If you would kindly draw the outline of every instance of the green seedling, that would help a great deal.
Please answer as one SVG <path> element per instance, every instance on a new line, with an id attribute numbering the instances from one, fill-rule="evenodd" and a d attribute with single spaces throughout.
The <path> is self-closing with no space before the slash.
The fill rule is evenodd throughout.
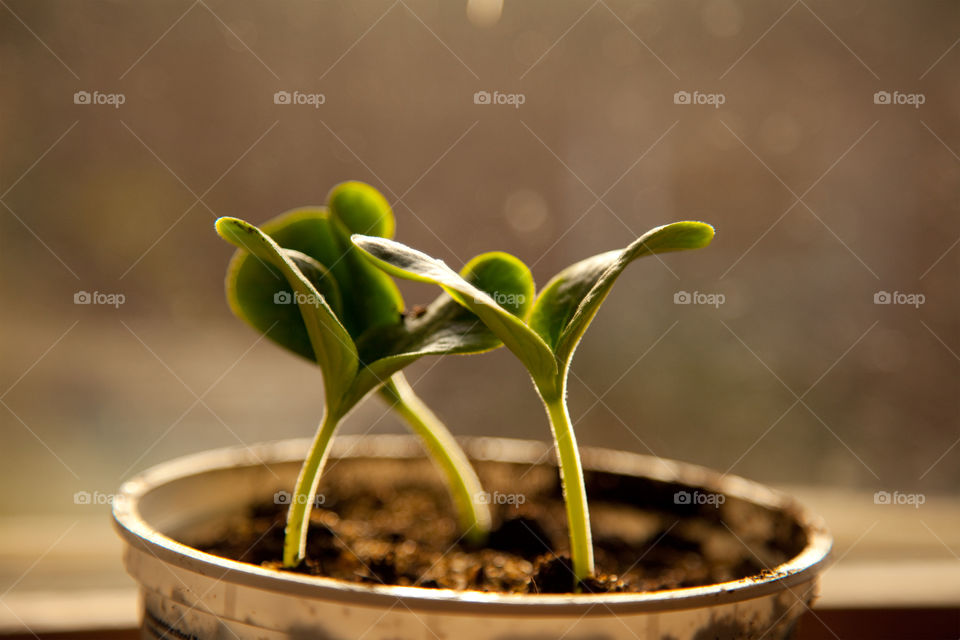
<path id="1" fill-rule="evenodd" d="M 425 355 L 464 354 L 490 351 L 503 343 L 468 310 L 444 293 L 418 313 L 404 314 L 402 298 L 393 279 L 372 265 L 350 241 L 351 233 L 363 233 L 386 240 L 394 234 L 394 216 L 385 198 L 371 186 L 350 181 L 332 189 L 327 207 L 303 208 L 288 212 L 258 227 L 237 218 L 218 218 L 215 228 L 223 238 L 238 248 L 229 265 L 226 281 L 227 298 L 233 313 L 278 344 L 320 366 L 324 382 L 325 410 L 308 455 L 300 471 L 288 512 L 282 564 L 293 568 L 304 558 L 309 517 L 332 438 L 339 424 L 359 402 L 375 389 L 424 441 L 425 448 L 445 477 L 465 539 L 482 543 L 491 526 L 489 507 L 475 499 L 482 487 L 468 459 L 445 426 L 415 394 L 400 370 Z M 457 276 L 482 292 L 509 291 L 519 303 L 508 312 L 525 316 L 533 299 L 533 282 L 527 267 L 506 253 L 487 253 L 472 259 Z"/>
<path id="2" fill-rule="evenodd" d="M 567 514 L 575 585 L 594 574 L 594 565 L 590 521 L 580 456 L 566 403 L 567 378 L 574 350 L 617 279 L 630 262 L 642 256 L 707 246 L 715 233 L 711 225 L 699 222 L 677 222 L 650 230 L 624 249 L 602 253 L 569 266 L 553 277 L 539 294 L 527 314 L 518 314 L 504 308 L 497 301 L 507 299 L 507 291 L 482 291 L 441 261 L 387 238 L 355 235 L 351 239 L 385 273 L 413 280 L 438 284 L 449 296 L 472 312 L 512 351 L 528 370 L 547 412 L 555 444 Z"/>

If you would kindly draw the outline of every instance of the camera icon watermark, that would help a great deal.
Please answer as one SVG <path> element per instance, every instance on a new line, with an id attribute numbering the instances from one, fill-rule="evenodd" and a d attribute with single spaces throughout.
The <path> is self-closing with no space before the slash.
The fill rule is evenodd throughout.
<path id="1" fill-rule="evenodd" d="M 873 103 L 877 105 L 905 105 L 912 106 L 917 109 L 926 102 L 925 94 L 921 93 L 904 93 L 897 91 L 890 92 L 882 90 L 874 93 L 873 98 Z"/>
<path id="2" fill-rule="evenodd" d="M 125 295 L 121 293 L 105 293 L 97 291 L 89 292 L 80 290 L 74 293 L 73 299 L 73 303 L 77 305 L 100 305 L 113 306 L 116 308 L 125 303 Z"/>
<path id="3" fill-rule="evenodd" d="M 688 491 L 682 490 L 674 493 L 674 504 L 681 505 L 708 505 L 718 509 L 727 500 L 724 494 L 696 491 Z"/>
<path id="4" fill-rule="evenodd" d="M 705 293 L 697 291 L 689 292 L 680 290 L 674 293 L 673 300 L 674 304 L 679 305 L 704 305 L 713 306 L 718 309 L 726 300 L 725 295 L 721 293 Z"/>
<path id="5" fill-rule="evenodd" d="M 73 103 L 79 105 L 107 105 L 112 106 L 117 109 L 126 102 L 126 96 L 122 93 L 105 93 L 98 91 L 89 92 L 81 89 L 73 94 Z"/>
<path id="6" fill-rule="evenodd" d="M 492 493 L 484 491 L 479 491 L 474 496 L 474 500 L 476 504 L 487 505 L 507 505 L 512 506 L 517 509 L 526 502 L 526 496 L 521 493 L 502 493 L 496 490 Z"/>
<path id="7" fill-rule="evenodd" d="M 917 308 L 925 303 L 926 299 L 925 295 L 921 293 L 907 293 L 896 291 L 892 292 L 884 291 L 876 291 L 873 297 L 873 303 L 877 305 L 904 305 L 913 306 Z"/>
<path id="8" fill-rule="evenodd" d="M 277 505 L 290 505 L 295 502 L 298 504 L 306 504 L 310 501 L 309 496 L 302 494 L 294 495 L 287 491 L 283 490 L 278 490 L 273 496 L 273 502 Z M 324 505 L 326 501 L 324 494 L 317 494 L 312 501 L 314 507 L 320 507 Z"/>
<path id="9" fill-rule="evenodd" d="M 513 106 L 518 109 L 526 100 L 525 94 L 519 93 L 503 93 L 499 91 L 490 92 L 481 90 L 473 93 L 473 102 L 477 105 L 508 105 Z"/>
<path id="10" fill-rule="evenodd" d="M 902 493 L 898 491 L 891 492 L 883 491 L 877 491 L 874 495 L 874 504 L 879 505 L 905 505 L 912 506 L 917 509 L 926 502 L 926 498 L 925 494 L 919 493 Z"/>
<path id="11" fill-rule="evenodd" d="M 297 90 L 291 92 L 283 90 L 279 90 L 273 94 L 273 103 L 279 105 L 306 105 L 311 106 L 317 109 L 326 102 L 325 94 L 319 93 L 311 93 L 301 92 Z"/>
<path id="12" fill-rule="evenodd" d="M 674 93 L 673 98 L 674 104 L 681 105 L 703 105 L 712 106 L 717 109 L 726 102 L 726 96 L 722 93 L 708 93 L 697 91 L 690 92 L 681 90 Z"/>

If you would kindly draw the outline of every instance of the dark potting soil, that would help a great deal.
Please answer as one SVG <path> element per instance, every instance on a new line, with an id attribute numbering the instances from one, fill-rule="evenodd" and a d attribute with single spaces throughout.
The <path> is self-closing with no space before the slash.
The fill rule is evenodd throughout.
<path id="1" fill-rule="evenodd" d="M 451 501 L 437 474 L 425 460 L 354 459 L 331 462 L 320 490 L 320 504 L 312 510 L 306 560 L 295 571 L 360 583 L 517 593 L 569 593 L 572 585 L 565 511 L 555 467 L 485 462 L 477 465 L 494 517 L 494 529 L 482 549 L 471 546 L 460 537 Z M 772 511 L 734 498 L 707 494 L 682 485 L 600 472 L 587 472 L 586 479 L 592 519 L 597 576 L 580 587 L 589 592 L 637 592 L 696 586 L 768 574 L 769 569 L 797 555 L 806 543 L 804 532 L 790 513 Z M 250 505 L 249 512 L 224 522 L 214 537 L 184 541 L 206 552 L 234 560 L 280 569 L 286 506 L 272 502 Z"/>

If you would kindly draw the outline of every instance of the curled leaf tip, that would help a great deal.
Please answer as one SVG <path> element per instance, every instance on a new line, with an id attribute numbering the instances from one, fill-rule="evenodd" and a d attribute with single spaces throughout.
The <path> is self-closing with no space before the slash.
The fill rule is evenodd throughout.
<path id="1" fill-rule="evenodd" d="M 459 273 L 463 278 L 487 294 L 493 303 L 497 304 L 521 319 L 526 319 L 535 297 L 535 285 L 530 269 L 520 259 L 506 252 L 496 251 L 479 255 L 469 261 Z"/>
<path id="2" fill-rule="evenodd" d="M 388 238 L 392 238 L 395 230 L 395 218 L 389 203 L 379 191 L 370 185 L 359 181 L 348 181 L 336 185 L 328 194 L 328 204 L 331 212 L 350 232 Z"/>
<path id="3" fill-rule="evenodd" d="M 699 221 L 685 221 L 689 225 L 695 230 L 699 232 L 701 239 L 700 247 L 704 247 L 710 244 L 710 243 L 715 236 L 716 232 L 715 228 L 711 224 Z"/>
<path id="4" fill-rule="evenodd" d="M 715 235 L 715 228 L 711 225 L 707 223 L 699 221 L 682 221 L 663 226 L 663 228 L 668 228 L 676 233 L 679 242 L 685 245 L 684 248 L 688 248 L 692 249 L 705 247 L 709 245 Z"/>
<path id="5" fill-rule="evenodd" d="M 231 217 L 219 217 L 215 223 L 215 228 L 218 234 L 225 240 L 240 247 L 243 243 L 241 233 L 250 234 L 254 234 L 254 226 L 240 219 Z"/>

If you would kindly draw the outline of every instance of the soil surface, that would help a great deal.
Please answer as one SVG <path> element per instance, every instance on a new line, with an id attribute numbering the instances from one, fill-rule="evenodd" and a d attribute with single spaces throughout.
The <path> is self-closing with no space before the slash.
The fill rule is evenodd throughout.
<path id="1" fill-rule="evenodd" d="M 312 510 L 306 561 L 295 571 L 360 583 L 520 593 L 570 593 L 574 581 L 569 562 L 565 512 L 555 467 L 480 462 L 477 467 L 494 515 L 494 529 L 482 549 L 465 544 L 452 513 L 452 504 L 435 471 L 424 460 L 359 460 L 339 460 L 328 467 L 317 507 Z M 588 592 L 637 592 L 703 585 L 768 574 L 770 569 L 798 554 L 806 542 L 804 533 L 790 513 L 777 513 L 734 498 L 704 493 L 682 485 L 598 472 L 586 473 L 592 520 L 597 576 L 580 586 Z M 204 540 L 184 540 L 198 549 L 224 557 L 279 569 L 287 505 L 271 501 L 257 504 L 221 525 L 218 533 Z M 685 491 L 690 500 L 676 496 Z"/>

